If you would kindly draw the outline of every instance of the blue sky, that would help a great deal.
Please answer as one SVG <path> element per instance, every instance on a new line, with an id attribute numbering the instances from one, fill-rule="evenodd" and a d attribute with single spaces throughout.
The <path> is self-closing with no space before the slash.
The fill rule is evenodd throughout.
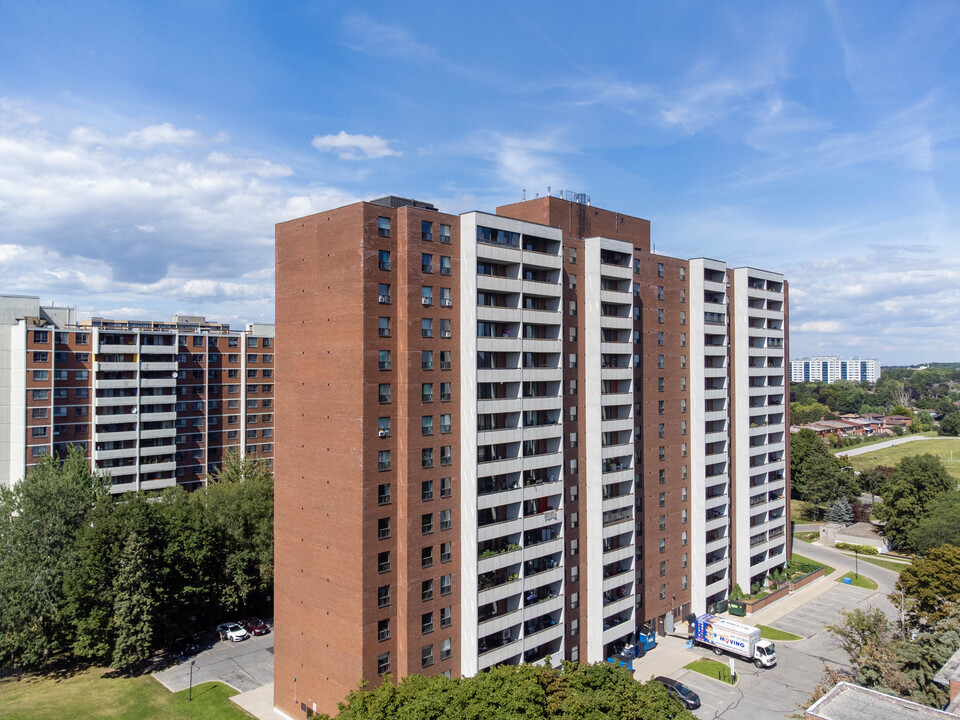
<path id="1" fill-rule="evenodd" d="M 0 293 L 38 294 L 44 302 L 77 305 L 82 316 L 165 318 L 178 311 L 241 324 L 273 319 L 273 223 L 390 192 L 433 202 L 446 212 L 485 210 L 553 189 L 586 192 L 594 204 L 650 219 L 657 252 L 682 257 L 707 256 L 784 272 L 792 283 L 791 354 L 837 353 L 879 357 L 884 364 L 960 360 L 960 4 L 954 2 L 748 2 L 472 3 L 28 2 L 0 0 Z"/>

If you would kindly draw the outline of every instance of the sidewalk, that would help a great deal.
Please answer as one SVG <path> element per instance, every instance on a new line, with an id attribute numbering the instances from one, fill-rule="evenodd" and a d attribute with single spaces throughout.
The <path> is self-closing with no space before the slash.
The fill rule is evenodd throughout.
<path id="1" fill-rule="evenodd" d="M 255 689 L 232 696 L 230 700 L 251 715 L 260 720 L 277 720 L 282 717 L 273 711 L 273 696 L 274 684 L 270 683 Z"/>
<path id="2" fill-rule="evenodd" d="M 657 638 L 657 647 L 634 661 L 634 677 L 639 681 L 645 682 L 655 675 L 671 675 L 702 656 L 684 647 L 688 636 L 680 630 L 686 627 L 686 623 L 680 622 L 677 627 L 675 634 Z M 733 616 L 728 613 L 718 613 L 723 617 L 753 625 L 763 624 L 768 625 L 825 593 L 835 586 L 836 572 L 811 583 L 766 607 L 744 618 Z"/>

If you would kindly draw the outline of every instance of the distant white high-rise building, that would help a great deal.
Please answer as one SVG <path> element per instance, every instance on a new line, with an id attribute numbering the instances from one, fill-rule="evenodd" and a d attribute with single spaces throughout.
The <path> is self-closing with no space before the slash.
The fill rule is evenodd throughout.
<path id="1" fill-rule="evenodd" d="M 842 358 L 838 356 L 818 356 L 802 358 L 790 361 L 790 379 L 791 383 L 808 382 L 819 382 L 832 383 L 838 380 L 876 382 L 879 377 L 880 365 L 878 358 Z"/>

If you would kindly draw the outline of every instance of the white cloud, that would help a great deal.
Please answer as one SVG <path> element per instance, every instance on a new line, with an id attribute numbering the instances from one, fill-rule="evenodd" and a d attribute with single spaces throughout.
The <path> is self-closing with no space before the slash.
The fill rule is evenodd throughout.
<path id="1" fill-rule="evenodd" d="M 383 157 L 398 156 L 402 153 L 391 148 L 389 142 L 375 135 L 371 136 L 360 134 L 353 135 L 342 131 L 335 135 L 315 136 L 312 141 L 312 145 L 321 152 L 332 152 L 342 159 L 349 160 L 363 160 L 378 159 Z"/>

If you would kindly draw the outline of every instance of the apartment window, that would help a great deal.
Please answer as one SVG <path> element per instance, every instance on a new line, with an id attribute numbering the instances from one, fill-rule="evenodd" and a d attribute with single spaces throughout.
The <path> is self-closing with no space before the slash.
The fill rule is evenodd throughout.
<path id="1" fill-rule="evenodd" d="M 572 557 L 577 555 L 579 550 L 578 543 L 578 539 L 572 539 L 569 543 L 569 555 Z"/>
<path id="2" fill-rule="evenodd" d="M 388 317 L 378 317 L 378 337 L 391 337 L 391 319 Z"/>
<path id="3" fill-rule="evenodd" d="M 429 350 L 421 351 L 421 362 L 422 370 L 433 370 L 434 366 L 433 355 L 433 351 Z"/>
<path id="4" fill-rule="evenodd" d="M 662 468 L 658 470 L 658 474 L 659 484 L 663 484 L 665 483 L 666 475 L 666 470 Z"/>
<path id="5" fill-rule="evenodd" d="M 663 446 L 659 446 L 658 450 L 659 460 L 664 462 L 665 458 L 665 447 Z"/>
<path id="6" fill-rule="evenodd" d="M 33 438 L 43 437 L 47 436 L 47 427 L 33 427 L 31 430 L 31 434 Z"/>
<path id="7" fill-rule="evenodd" d="M 432 306 L 433 302 L 433 288 L 430 286 L 422 286 L 421 291 L 421 299 L 422 305 L 427 306 Z"/>
<path id="8" fill-rule="evenodd" d="M 422 436 L 428 436 L 433 435 L 433 416 L 422 416 L 421 423 L 421 432 Z"/>
<path id="9" fill-rule="evenodd" d="M 382 608 L 390 606 L 391 602 L 390 593 L 390 586 L 388 585 L 378 587 L 378 607 Z"/>
<path id="10" fill-rule="evenodd" d="M 429 667 L 434 664 L 433 651 L 433 644 L 426 646 L 422 648 L 421 657 L 421 663 L 423 668 Z"/>
<path id="11" fill-rule="evenodd" d="M 378 521 L 378 539 L 386 539 L 390 538 L 391 534 L 390 522 L 390 518 L 380 518 Z"/>
<path id="12" fill-rule="evenodd" d="M 440 256 L 440 274 L 442 275 L 449 276 L 451 273 L 451 258 L 448 256 Z"/>
<path id="13" fill-rule="evenodd" d="M 681 457 L 686 457 L 687 455 L 687 444 L 682 442 L 681 447 Z"/>
<path id="14" fill-rule="evenodd" d="M 423 273 L 432 274 L 432 261 L 433 255 L 428 253 L 421 253 L 421 268 Z"/>
<path id="15" fill-rule="evenodd" d="M 440 351 L 440 370 L 450 370 L 452 366 L 452 351 Z"/>
<path id="16" fill-rule="evenodd" d="M 391 385 L 388 383 L 381 383 L 378 387 L 378 395 L 379 403 L 384 404 L 391 402 Z"/>
<path id="17" fill-rule="evenodd" d="M 639 306 L 634 306 L 633 311 L 633 317 L 634 321 L 640 321 L 641 317 L 641 307 Z"/>
<path id="18" fill-rule="evenodd" d="M 569 487 L 569 498 L 571 502 L 577 501 L 578 497 L 578 486 L 574 485 Z"/>
<path id="19" fill-rule="evenodd" d="M 421 224 L 421 240 L 426 241 L 432 242 L 433 238 L 433 226 L 432 222 L 422 221 Z"/>
<path id="20" fill-rule="evenodd" d="M 688 586 L 688 582 L 687 575 L 683 575 L 681 578 L 681 590 L 686 590 Z"/>
<path id="21" fill-rule="evenodd" d="M 685 398 L 681 398 L 680 401 L 680 409 L 681 413 L 686 413 L 687 411 L 687 401 Z"/>
<path id="22" fill-rule="evenodd" d="M 434 629 L 433 612 L 430 612 L 422 614 L 421 619 L 421 628 L 422 634 L 427 634 L 432 633 Z"/>
<path id="23" fill-rule="evenodd" d="M 44 389 L 40 390 L 34 389 L 36 390 L 32 390 L 32 399 L 36 401 L 44 401 L 48 400 L 48 390 Z"/>
<path id="24" fill-rule="evenodd" d="M 680 280 L 682 281 L 686 279 L 686 272 L 685 267 L 680 267 L 679 270 Z"/>
<path id="25" fill-rule="evenodd" d="M 688 513 L 687 509 L 682 509 L 681 512 L 681 523 L 686 525 L 688 517 Z"/>
<path id="26" fill-rule="evenodd" d="M 685 421 L 681 421 L 681 435 L 684 436 L 687 434 L 687 421 L 683 420 Z"/>
<path id="27" fill-rule="evenodd" d="M 641 271 L 641 262 L 639 258 L 634 258 L 634 272 L 636 273 L 640 273 Z"/>
<path id="28" fill-rule="evenodd" d="M 35 458 L 42 457 L 47 454 L 47 447 L 44 445 L 35 445 L 31 447 L 31 457 Z"/>
<path id="29" fill-rule="evenodd" d="M 380 304 L 390 304 L 391 300 L 390 286 L 389 284 L 379 283 L 378 286 L 378 300 Z"/>
<path id="30" fill-rule="evenodd" d="M 579 578 L 579 565 L 573 565 L 570 569 L 570 582 L 578 582 Z"/>
<path id="31" fill-rule="evenodd" d="M 665 401 L 661 400 L 659 401 L 658 402 L 658 413 L 659 415 L 663 415 L 665 411 Z"/>
<path id="32" fill-rule="evenodd" d="M 441 287 L 440 290 L 440 303 L 441 307 L 445 307 L 449 308 L 453 306 L 452 305 L 451 288 Z"/>
<path id="33" fill-rule="evenodd" d="M 680 365 L 681 369 L 686 369 L 686 355 L 684 354 L 685 355 L 680 355 Z"/>
<path id="34" fill-rule="evenodd" d="M 574 274 L 568 274 L 568 289 L 575 290 L 577 286 L 577 276 Z"/>
<path id="35" fill-rule="evenodd" d="M 682 547 L 687 545 L 687 532 L 682 530 L 681 535 L 681 543 Z"/>
<path id="36" fill-rule="evenodd" d="M 659 566 L 659 576 L 661 577 L 665 577 L 666 573 L 666 562 L 664 561 L 660 561 Z"/>
<path id="37" fill-rule="evenodd" d="M 569 448 L 576 448 L 578 445 L 578 437 L 576 432 L 571 432 L 573 433 L 568 433 L 568 444 Z"/>
<path id="38" fill-rule="evenodd" d="M 68 380 L 68 370 L 54 370 L 54 374 L 53 377 L 55 381 L 64 381 Z"/>
<path id="39" fill-rule="evenodd" d="M 379 370 L 391 370 L 391 354 L 389 350 L 379 350 Z"/>
<path id="40" fill-rule="evenodd" d="M 427 469 L 433 467 L 434 463 L 433 452 L 433 448 L 425 448 L 421 450 L 421 460 L 422 468 Z"/>
<path id="41" fill-rule="evenodd" d="M 32 408 L 32 419 L 42 419 L 47 417 L 47 408 Z"/>
<path id="42" fill-rule="evenodd" d="M 422 502 L 425 502 L 433 500 L 433 483 L 432 479 L 427 481 L 421 481 L 421 498 Z"/>
<path id="43" fill-rule="evenodd" d="M 664 323 L 664 311 L 663 309 L 659 309 L 657 310 L 658 322 L 660 324 Z"/>
<path id="44" fill-rule="evenodd" d="M 390 672 L 390 652 L 378 655 L 377 664 L 377 671 L 378 675 L 384 675 Z"/>
<path id="45" fill-rule="evenodd" d="M 577 312 L 577 304 L 575 300 L 569 300 L 568 303 L 568 316 L 576 316 Z"/>
<path id="46" fill-rule="evenodd" d="M 576 326 L 569 326 L 568 329 L 568 342 L 575 342 L 577 337 L 577 330 Z"/>
<path id="47" fill-rule="evenodd" d="M 658 263 L 657 266 L 657 277 L 661 278 L 664 277 L 664 264 L 662 263 Z"/>
<path id="48" fill-rule="evenodd" d="M 440 609 L 440 627 L 449 627 L 452 623 L 452 606 L 448 606 Z"/>
<path id="49" fill-rule="evenodd" d="M 572 619 L 570 626 L 570 635 L 575 637 L 578 633 L 578 619 Z"/>
<path id="50" fill-rule="evenodd" d="M 45 344 L 49 343 L 49 331 L 34 330 L 34 342 L 37 344 Z"/>
<path id="51" fill-rule="evenodd" d="M 660 531 L 665 531 L 666 527 L 666 520 L 664 515 L 660 515 L 662 516 L 659 516 L 659 527 Z"/>
<path id="52" fill-rule="evenodd" d="M 663 554 L 664 552 L 665 554 L 665 539 L 660 537 L 659 542 L 659 553 Z"/>
<path id="53" fill-rule="evenodd" d="M 421 318 L 421 334 L 423 338 L 433 338 L 433 320 L 429 318 Z"/>
<path id="54" fill-rule="evenodd" d="M 378 621 L 378 641 L 382 641 L 390 639 L 390 623 L 389 619 L 383 619 Z"/>
<path id="55" fill-rule="evenodd" d="M 568 414 L 570 422 L 576 421 L 577 417 L 577 406 L 571 405 L 568 409 Z"/>
<path id="56" fill-rule="evenodd" d="M 421 586 L 421 597 L 423 602 L 429 601 L 433 599 L 433 579 L 422 581 Z"/>
<path id="57" fill-rule="evenodd" d="M 433 402 L 433 383 L 423 383 L 422 386 L 422 402 Z"/>
<path id="58" fill-rule="evenodd" d="M 444 244 L 450 244 L 451 238 L 450 225 L 440 224 L 440 242 Z"/>
<path id="59" fill-rule="evenodd" d="M 574 265 L 577 261 L 577 249 L 574 247 L 570 247 L 568 250 L 568 262 Z"/>
<path id="60" fill-rule="evenodd" d="M 391 501 L 391 487 L 389 483 L 378 485 L 378 505 L 389 505 Z"/>
<path id="61" fill-rule="evenodd" d="M 451 329 L 451 321 L 448 319 L 440 319 L 440 338 L 449 338 L 452 336 Z"/>
<path id="62" fill-rule="evenodd" d="M 657 360 L 658 369 L 664 369 L 664 355 L 658 353 Z"/>
<path id="63" fill-rule="evenodd" d="M 452 446 L 442 446 L 440 449 L 440 462 L 441 466 L 451 465 L 452 461 Z"/>
<path id="64" fill-rule="evenodd" d="M 686 324 L 686 312 L 684 311 L 680 311 L 680 323 L 682 326 Z"/>
<path id="65" fill-rule="evenodd" d="M 633 294 L 635 297 L 639 297 L 640 293 L 640 287 L 639 283 L 634 282 L 636 283 L 633 283 Z"/>
<path id="66" fill-rule="evenodd" d="M 258 375 L 258 371 L 255 369 L 248 369 L 247 372 L 247 378 L 256 378 Z M 200 376 L 202 377 L 202 371 Z"/>
<path id="67" fill-rule="evenodd" d="M 664 290 L 663 286 L 659 286 L 657 289 L 657 297 L 658 301 L 663 301 L 664 299 Z"/>
<path id="68" fill-rule="evenodd" d="M 449 476 L 441 479 L 440 484 L 440 498 L 447 498 L 451 497 L 452 493 L 452 480 Z"/>
<path id="69" fill-rule="evenodd" d="M 390 219 L 386 217 L 378 217 L 378 236 L 386 238 L 390 238 L 391 236 Z"/>
<path id="70" fill-rule="evenodd" d="M 43 382 L 48 381 L 49 371 L 45 370 L 34 370 L 32 374 L 34 382 Z"/>
<path id="71" fill-rule="evenodd" d="M 658 434 L 659 438 L 664 438 L 665 436 L 665 424 L 663 423 L 659 423 L 658 426 Z"/>
<path id="72" fill-rule="evenodd" d="M 440 562 L 443 563 L 450 562 L 452 559 L 452 542 L 443 542 L 440 547 Z M 441 518 L 441 525 L 442 523 L 442 516 Z"/>
<path id="73" fill-rule="evenodd" d="M 452 511 L 448 509 L 449 510 L 441 510 L 439 514 L 440 516 L 440 530 L 447 530 L 451 529 L 452 525 Z"/>
<path id="74" fill-rule="evenodd" d="M 576 609 L 579 605 L 579 592 L 574 592 L 569 595 L 570 609 Z"/>
<path id="75" fill-rule="evenodd" d="M 452 639 L 442 639 L 441 642 L 440 659 L 442 660 L 449 659 L 452 655 Z"/>
<path id="76" fill-rule="evenodd" d="M 664 392 L 665 388 L 665 380 L 663 377 L 659 377 L 658 380 L 658 391 L 660 392 Z"/>
<path id="77" fill-rule="evenodd" d="M 657 334 L 657 342 L 658 346 L 663 346 L 664 344 L 664 332 L 660 331 Z"/>
<path id="78" fill-rule="evenodd" d="M 666 593 L 666 589 L 665 585 L 661 584 L 659 590 L 659 597 L 661 600 L 665 599 Z"/>
<path id="79" fill-rule="evenodd" d="M 449 434 L 452 430 L 451 415 L 449 414 L 440 414 L 440 434 Z"/>
<path id="80" fill-rule="evenodd" d="M 568 386 L 568 395 L 577 395 L 577 381 L 574 379 L 570 379 Z"/>
<path id="81" fill-rule="evenodd" d="M 228 347 L 233 347 L 231 348 L 239 347 L 239 338 L 235 337 L 228 337 Z M 180 337 L 179 345 L 186 345 L 186 337 Z"/>
<path id="82" fill-rule="evenodd" d="M 239 369 L 228 369 L 228 378 L 239 378 Z M 184 373 L 184 378 L 185 376 L 185 371 L 182 370 L 179 372 Z"/>
<path id="83" fill-rule="evenodd" d="M 573 458 L 568 461 L 569 474 L 574 475 L 572 474 L 577 474 L 578 470 L 578 462 L 576 458 Z"/>
<path id="84" fill-rule="evenodd" d="M 686 344 L 686 333 L 680 333 L 680 346 L 685 348 Z"/>
<path id="85" fill-rule="evenodd" d="M 391 465 L 390 454 L 390 450 L 382 450 L 378 452 L 378 471 L 385 471 L 390 470 Z"/>
<path id="86" fill-rule="evenodd" d="M 688 501 L 687 500 L 687 488 L 688 487 L 684 486 L 681 489 L 681 500 L 684 502 Z"/>
<path id="87" fill-rule="evenodd" d="M 682 464 L 681 469 L 681 478 L 685 480 L 686 478 L 687 480 L 687 466 Z"/>
<path id="88" fill-rule="evenodd" d="M 48 361 L 49 356 L 48 352 L 39 352 L 35 351 L 33 354 L 33 361 L 45 363 Z M 67 362 L 67 352 L 55 352 L 55 359 L 59 362 Z"/>
<path id="89" fill-rule="evenodd" d="M 440 576 L 440 595 L 449 595 L 452 591 L 452 575 L 450 574 Z"/>
<path id="90" fill-rule="evenodd" d="M 570 353 L 568 356 L 568 368 L 573 369 L 577 367 L 577 355 L 574 353 Z"/>
<path id="91" fill-rule="evenodd" d="M 433 556 L 433 546 L 429 546 L 421 549 L 421 568 L 427 568 L 432 567 L 434 563 Z"/>

